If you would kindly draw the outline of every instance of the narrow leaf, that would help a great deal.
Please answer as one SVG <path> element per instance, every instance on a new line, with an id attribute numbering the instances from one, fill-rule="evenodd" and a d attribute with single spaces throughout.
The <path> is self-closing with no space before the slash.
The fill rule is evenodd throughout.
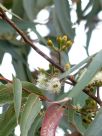
<path id="1" fill-rule="evenodd" d="M 55 136 L 55 132 L 57 127 L 59 124 L 60 120 L 62 117 L 64 112 L 64 108 L 61 107 L 57 104 L 51 104 L 53 105 L 49 106 L 45 115 L 43 122 L 42 121 L 42 126 L 40 136 Z"/>
<path id="2" fill-rule="evenodd" d="M 45 91 L 37 87 L 32 83 L 25 81 L 23 81 L 22 84 L 23 88 L 27 90 L 31 93 L 34 93 L 41 96 L 43 95 L 43 91 Z"/>
<path id="3" fill-rule="evenodd" d="M 14 80 L 13 85 L 14 99 L 14 107 L 16 115 L 17 121 L 18 121 L 20 111 L 21 107 L 22 93 L 22 85 L 19 79 L 15 78 L 14 77 L 13 82 Z"/>
<path id="4" fill-rule="evenodd" d="M 0 3 L 0 8 L 1 8 L 5 11 L 9 13 L 19 19 L 22 20 L 20 17 L 9 10 Z"/>
<path id="5" fill-rule="evenodd" d="M 65 1 L 61 0 L 54 0 L 55 4 L 55 10 L 60 23 L 63 30 L 63 33 L 66 34 L 73 40 L 74 36 L 74 29 L 72 29 L 72 26 L 70 14 L 70 6 L 68 0 L 63 0 Z"/>
<path id="6" fill-rule="evenodd" d="M 9 103 L 13 101 L 13 94 L 12 89 L 12 85 L 10 84 L 5 85 L 1 84 L 0 87 L 0 104 L 4 104 Z"/>
<path id="7" fill-rule="evenodd" d="M 93 55 L 91 56 L 90 56 L 78 64 L 73 67 L 69 70 L 60 75 L 59 76 L 60 79 L 62 79 L 68 76 L 70 75 L 68 74 L 70 74 L 74 71 L 78 69 L 86 63 L 87 63 L 92 59 L 94 55 Z"/>
<path id="8" fill-rule="evenodd" d="M 36 136 L 39 132 L 40 134 L 39 130 L 41 126 L 43 116 L 39 114 L 35 119 L 28 133 L 28 136 Z"/>
<path id="9" fill-rule="evenodd" d="M 77 83 L 75 87 L 73 87 L 73 88 L 69 93 L 68 97 L 73 97 L 74 98 L 79 95 L 79 94 L 85 87 L 85 86 L 89 85 L 88 84 L 99 70 L 102 68 L 102 62 L 100 58 L 102 58 L 102 49 L 93 59 L 89 66 L 87 71 L 86 72 L 80 82 Z"/>
<path id="10" fill-rule="evenodd" d="M 12 104 L 5 113 L 1 114 L 2 116 L 0 117 L 2 117 L 0 121 L 0 136 L 9 136 L 9 135 L 13 130 L 16 126 L 16 119 L 14 109 Z"/>
<path id="11" fill-rule="evenodd" d="M 29 130 L 31 126 L 34 121 L 34 120 L 40 111 L 41 107 L 41 103 L 42 104 L 40 100 L 39 101 L 39 97 L 33 94 L 29 94 L 31 95 L 29 96 L 24 108 L 24 110 L 21 116 L 20 126 L 21 128 L 21 136 L 27 136 Z"/>

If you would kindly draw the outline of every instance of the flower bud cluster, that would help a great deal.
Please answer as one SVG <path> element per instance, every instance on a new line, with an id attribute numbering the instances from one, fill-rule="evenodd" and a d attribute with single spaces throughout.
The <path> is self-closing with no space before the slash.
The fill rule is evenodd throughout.
<path id="1" fill-rule="evenodd" d="M 68 35 L 63 35 L 65 36 L 58 36 L 56 39 L 58 46 L 56 47 L 53 42 L 53 41 L 49 39 L 47 42 L 48 46 L 53 49 L 59 51 L 66 51 L 71 47 L 73 43 L 67 36 Z"/>

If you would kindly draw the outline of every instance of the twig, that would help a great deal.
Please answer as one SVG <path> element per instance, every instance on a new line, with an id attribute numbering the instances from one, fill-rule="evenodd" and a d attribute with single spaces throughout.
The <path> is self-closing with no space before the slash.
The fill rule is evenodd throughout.
<path id="1" fill-rule="evenodd" d="M 83 93 L 84 92 L 93 99 L 101 106 L 102 106 L 102 101 L 97 97 L 89 91 L 87 89 L 83 89 Z"/>
<path id="2" fill-rule="evenodd" d="M 72 85 L 74 84 L 68 81 L 63 81 L 66 83 L 70 85 Z"/>
<path id="3" fill-rule="evenodd" d="M 100 100 L 99 88 L 100 87 L 95 88 L 97 89 L 97 98 L 99 98 Z"/>

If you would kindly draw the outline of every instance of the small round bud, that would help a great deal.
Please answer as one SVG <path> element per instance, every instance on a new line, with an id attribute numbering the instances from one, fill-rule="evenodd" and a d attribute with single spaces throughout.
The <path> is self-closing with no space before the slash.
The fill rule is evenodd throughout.
<path id="1" fill-rule="evenodd" d="M 47 44 L 51 47 L 53 47 L 53 42 L 49 39 L 47 42 Z"/>
<path id="2" fill-rule="evenodd" d="M 68 70 L 70 69 L 70 64 L 68 63 L 66 64 L 65 65 L 65 69 Z"/>
<path id="3" fill-rule="evenodd" d="M 66 45 L 67 47 L 71 47 L 73 43 L 70 39 L 69 41 L 67 41 Z"/>
<path id="4" fill-rule="evenodd" d="M 56 39 L 59 44 L 62 42 L 62 37 L 60 36 L 58 36 L 57 39 Z"/>
<path id="5" fill-rule="evenodd" d="M 67 38 L 68 40 L 67 35 L 64 35 L 62 38 L 63 41 L 66 42 L 67 42 Z"/>

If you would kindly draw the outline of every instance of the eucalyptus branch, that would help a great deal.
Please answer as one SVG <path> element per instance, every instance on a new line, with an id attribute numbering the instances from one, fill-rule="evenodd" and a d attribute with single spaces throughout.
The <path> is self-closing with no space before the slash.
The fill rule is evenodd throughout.
<path id="1" fill-rule="evenodd" d="M 85 88 L 86 89 L 83 89 L 84 94 L 85 93 L 93 99 L 101 106 L 102 106 L 102 100 L 101 102 L 100 98 L 97 97 L 92 93 Z"/>
<path id="2" fill-rule="evenodd" d="M 2 9 L 0 9 L 0 13 L 1 11 L 0 15 L 2 18 L 4 20 L 14 28 L 21 36 L 25 42 L 29 44 L 29 46 L 30 46 L 39 54 L 48 61 L 62 72 L 64 72 L 64 69 L 60 66 L 57 64 L 50 58 L 45 54 L 38 48 L 32 43 L 32 42 L 25 34 L 22 30 L 18 28 L 16 24 L 6 16 L 5 11 Z"/>
<path id="3" fill-rule="evenodd" d="M 99 98 L 100 100 L 99 88 L 100 87 L 95 88 L 97 89 L 97 98 Z"/>
<path id="4" fill-rule="evenodd" d="M 1 19 L 5 20 L 8 24 L 12 26 L 20 35 L 27 44 L 31 47 L 39 54 L 49 62 L 62 72 L 65 72 L 64 68 L 62 67 L 50 58 L 43 52 L 38 48 L 34 45 L 34 43 L 26 36 L 28 35 L 24 35 L 26 34 L 19 28 L 17 26 L 13 21 L 6 16 L 5 12 L 1 7 L 0 9 L 0 15 Z M 66 77 L 74 84 L 76 83 L 70 76 Z"/>

